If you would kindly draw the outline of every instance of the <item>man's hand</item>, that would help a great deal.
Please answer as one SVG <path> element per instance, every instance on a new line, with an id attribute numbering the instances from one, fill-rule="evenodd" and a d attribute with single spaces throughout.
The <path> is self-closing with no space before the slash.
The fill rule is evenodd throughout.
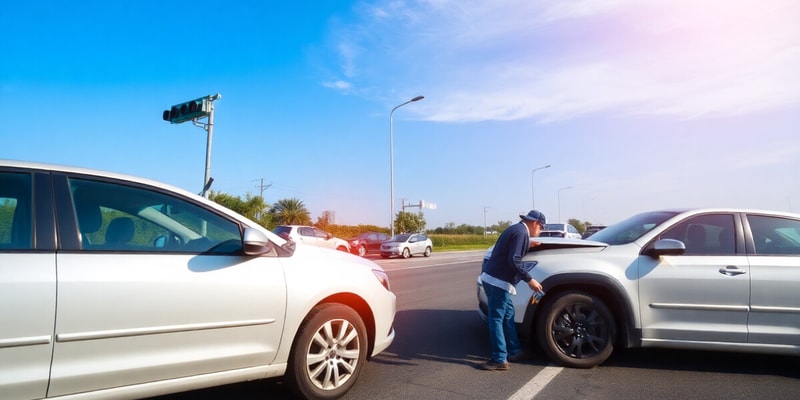
<path id="1" fill-rule="evenodd" d="M 534 279 L 531 279 L 531 280 L 527 282 L 530 288 L 535 292 L 540 292 L 543 290 L 542 286 L 539 282 Z"/>
<path id="2" fill-rule="evenodd" d="M 531 241 L 530 243 L 530 247 L 535 247 L 541 245 L 541 242 L 535 241 Z"/>

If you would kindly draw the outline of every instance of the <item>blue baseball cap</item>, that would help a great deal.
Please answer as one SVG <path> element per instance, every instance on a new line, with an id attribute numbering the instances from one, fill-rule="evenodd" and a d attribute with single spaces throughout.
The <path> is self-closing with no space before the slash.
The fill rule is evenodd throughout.
<path id="1" fill-rule="evenodd" d="M 544 215 L 544 214 L 539 211 L 535 210 L 531 210 L 528 214 L 524 215 L 520 215 L 520 218 L 524 220 L 530 221 L 534 221 L 538 222 L 543 225 L 547 224 L 546 223 L 546 219 Z"/>

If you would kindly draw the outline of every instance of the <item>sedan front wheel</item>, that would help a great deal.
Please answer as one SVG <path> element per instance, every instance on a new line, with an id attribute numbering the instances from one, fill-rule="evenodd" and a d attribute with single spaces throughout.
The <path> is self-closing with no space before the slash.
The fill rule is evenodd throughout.
<path id="1" fill-rule="evenodd" d="M 558 294 L 553 300 L 545 302 L 537 324 L 537 334 L 541 348 L 548 355 L 550 359 L 564 366 L 576 368 L 591 368 L 604 362 L 612 353 L 616 335 L 613 316 L 602 300 L 590 294 L 581 292 L 566 292 Z"/>
<path id="2" fill-rule="evenodd" d="M 302 398 L 327 399 L 336 399 L 345 394 L 355 383 L 366 361 L 366 353 L 369 348 L 365 326 L 359 314 L 349 307 L 338 303 L 319 305 L 309 313 L 299 330 L 290 356 L 286 379 L 294 393 Z"/>

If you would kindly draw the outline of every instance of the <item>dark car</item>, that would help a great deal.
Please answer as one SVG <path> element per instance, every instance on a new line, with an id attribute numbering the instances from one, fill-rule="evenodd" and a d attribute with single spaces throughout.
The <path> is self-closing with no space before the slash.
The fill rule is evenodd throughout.
<path id="1" fill-rule="evenodd" d="M 365 232 L 352 239 L 348 239 L 348 244 L 349 242 L 351 252 L 363 257 L 370 252 L 379 252 L 380 250 L 381 244 L 390 238 L 387 234 L 376 232 Z"/>

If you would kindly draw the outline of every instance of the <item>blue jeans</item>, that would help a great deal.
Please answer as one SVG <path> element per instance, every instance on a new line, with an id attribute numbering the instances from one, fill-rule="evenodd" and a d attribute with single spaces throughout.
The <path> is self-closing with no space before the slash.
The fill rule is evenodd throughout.
<path id="1" fill-rule="evenodd" d="M 511 299 L 511 294 L 505 290 L 483 282 L 483 287 L 487 297 L 488 314 L 487 316 L 491 349 L 491 360 L 497 362 L 506 362 L 509 355 L 515 355 L 521 353 L 522 347 L 517 334 L 514 318 L 515 311 Z"/>

